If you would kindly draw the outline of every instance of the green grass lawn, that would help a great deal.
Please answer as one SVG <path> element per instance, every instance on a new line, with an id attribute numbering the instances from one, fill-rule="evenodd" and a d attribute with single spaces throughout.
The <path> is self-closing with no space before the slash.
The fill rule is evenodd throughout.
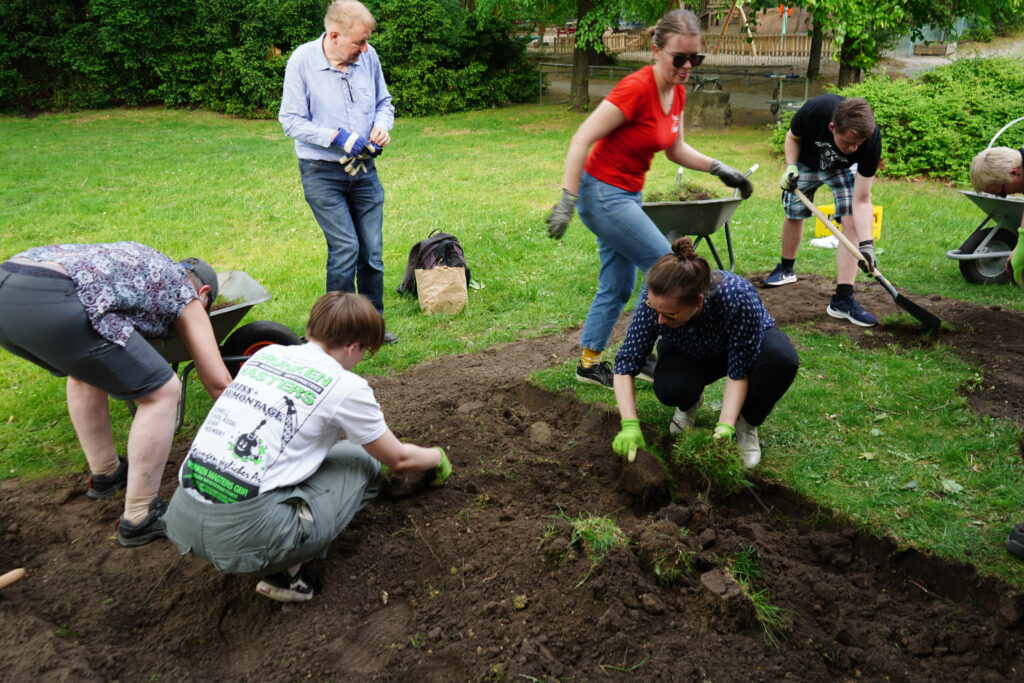
<path id="1" fill-rule="evenodd" d="M 323 289 L 325 251 L 322 236 L 303 199 L 292 146 L 275 121 L 248 121 L 199 112 L 148 109 L 101 111 L 0 120 L 0 258 L 39 244 L 136 239 L 178 258 L 197 254 L 221 269 L 245 270 L 275 296 L 254 308 L 247 320 L 270 319 L 301 332 L 310 306 Z M 470 352 L 501 342 L 553 332 L 582 323 L 595 286 L 598 262 L 594 237 L 575 219 L 560 243 L 548 239 L 542 220 L 557 197 L 567 142 L 583 117 L 555 106 L 531 106 L 398 121 L 379 165 L 387 197 L 385 212 L 386 318 L 403 341 L 360 366 L 362 373 L 392 373 L 439 355 Z M 762 472 L 870 527 L 884 529 L 902 542 L 974 563 L 1024 585 L 1024 570 L 1002 549 L 1002 538 L 1024 509 L 1020 463 L 1014 453 L 1017 427 L 973 414 L 956 391 L 978 377 L 944 348 L 860 350 L 845 340 L 798 328 L 785 330 L 798 342 L 803 364 L 796 384 L 763 430 L 767 455 Z M 873 200 L 885 208 L 880 263 L 886 276 L 908 293 L 942 295 L 1021 311 L 1024 300 L 1015 288 L 969 286 L 945 252 L 959 245 L 984 217 L 974 205 L 947 186 L 934 182 L 878 181 Z M 4 352 L 0 357 L 0 476 L 35 476 L 85 467 L 63 402 L 63 382 Z M 692 131 L 686 139 L 698 149 L 742 169 L 759 162 L 754 196 L 737 210 L 732 223 L 739 273 L 767 272 L 778 259 L 781 217 L 776 182 L 783 165 L 769 150 L 767 130 L 739 128 L 725 131 Z M 480 290 L 471 291 L 469 308 L 455 316 L 424 317 L 415 302 L 395 294 L 410 246 L 437 227 L 459 237 Z M 834 252 L 804 245 L 798 269 L 834 276 Z M 647 191 L 672 190 L 676 167 L 660 156 L 648 176 Z M 183 437 L 195 431 L 210 403 L 193 381 Z M 664 425 L 672 412 L 641 390 L 641 417 L 653 424 Z M 684 179 L 726 197 L 728 191 L 711 175 L 687 171 Z M 538 381 L 549 386 L 574 386 L 567 366 L 542 373 Z M 126 409 L 114 406 L 116 428 L 122 443 L 128 421 Z M 583 400 L 609 400 L 599 389 L 578 388 Z M 825 191 L 816 203 L 832 201 Z"/>

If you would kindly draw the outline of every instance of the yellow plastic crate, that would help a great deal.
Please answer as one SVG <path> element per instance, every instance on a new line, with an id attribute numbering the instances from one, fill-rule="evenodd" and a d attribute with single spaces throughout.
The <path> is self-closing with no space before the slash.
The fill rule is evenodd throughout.
<path id="1" fill-rule="evenodd" d="M 873 239 L 877 240 L 881 237 L 883 213 L 883 206 L 873 206 L 872 235 Z M 839 228 L 842 229 L 842 224 L 835 224 L 835 204 L 816 207 L 830 220 Z M 815 217 L 815 237 L 824 237 L 832 234 L 820 219 Z"/>

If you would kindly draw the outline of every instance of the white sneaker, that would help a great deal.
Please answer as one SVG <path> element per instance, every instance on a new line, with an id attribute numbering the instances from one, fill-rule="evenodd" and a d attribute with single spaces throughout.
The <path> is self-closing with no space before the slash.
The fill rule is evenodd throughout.
<path id="1" fill-rule="evenodd" d="M 737 445 L 742 455 L 742 460 L 745 467 L 749 469 L 754 467 L 760 462 L 761 456 L 761 450 L 757 431 L 757 427 L 750 425 L 740 418 L 736 423 L 736 429 L 735 436 Z"/>
<path id="2" fill-rule="evenodd" d="M 674 413 L 669 426 L 670 434 L 676 434 L 685 429 L 690 429 L 695 427 L 697 413 L 703 402 L 703 394 L 701 394 L 696 403 L 689 409 L 684 411 L 677 407 Z"/>

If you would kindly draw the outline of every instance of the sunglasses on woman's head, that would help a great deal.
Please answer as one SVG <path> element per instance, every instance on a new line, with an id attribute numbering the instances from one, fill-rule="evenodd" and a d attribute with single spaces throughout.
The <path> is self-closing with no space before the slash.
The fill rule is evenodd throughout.
<path id="1" fill-rule="evenodd" d="M 698 67 L 705 60 L 705 55 L 698 53 L 680 53 L 672 55 L 672 63 L 674 68 L 682 68 L 688 61 L 692 67 Z"/>

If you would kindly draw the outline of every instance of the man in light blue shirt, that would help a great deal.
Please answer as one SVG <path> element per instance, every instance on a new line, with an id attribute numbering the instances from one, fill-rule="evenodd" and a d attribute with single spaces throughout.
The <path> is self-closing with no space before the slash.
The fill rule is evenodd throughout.
<path id="1" fill-rule="evenodd" d="M 389 142 L 395 111 L 376 52 L 367 42 L 377 23 L 370 11 L 358 0 L 336 0 L 327 7 L 324 35 L 295 49 L 287 63 L 279 119 L 286 134 L 294 139 L 305 197 L 327 241 L 326 291 L 357 292 L 367 297 L 383 316 L 383 242 L 382 231 L 384 192 L 375 167 L 375 159 Z M 395 343 L 398 338 L 391 331 L 385 333 L 385 343 Z"/>

